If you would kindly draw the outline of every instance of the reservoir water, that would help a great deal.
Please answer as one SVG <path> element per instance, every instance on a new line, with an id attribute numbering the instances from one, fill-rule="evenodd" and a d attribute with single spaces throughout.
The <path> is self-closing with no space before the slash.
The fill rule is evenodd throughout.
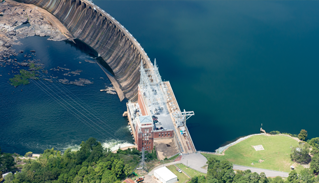
<path id="1" fill-rule="evenodd" d="M 181 109 L 194 110 L 195 114 L 187 123 L 197 150 L 213 151 L 222 145 L 239 137 L 259 132 L 261 124 L 266 131 L 278 130 L 282 132 L 297 133 L 302 129 L 307 129 L 310 138 L 318 136 L 319 120 L 319 86 L 318 81 L 319 51 L 319 19 L 317 9 L 319 2 L 313 1 L 239 1 L 114 1 L 96 0 L 93 2 L 111 15 L 130 31 L 152 59 L 156 58 L 162 78 L 170 81 Z M 78 144 L 92 136 L 103 142 L 108 142 L 113 139 L 131 142 L 131 136 L 125 127 L 128 123 L 121 115 L 126 110 L 125 101 L 119 103 L 118 96 L 101 93 L 99 89 L 110 85 L 102 70 L 95 64 L 85 62 L 85 60 L 94 60 L 92 53 L 66 42 L 52 42 L 39 37 L 23 39 L 23 45 L 16 47 L 25 51 L 36 50 L 37 57 L 49 71 L 48 75 L 64 78 L 63 74 L 48 69 L 59 66 L 82 71 L 81 75 L 70 79 L 86 78 L 95 83 L 82 87 L 62 84 L 57 82 L 35 81 L 28 85 L 15 88 L 8 83 L 10 67 L 1 67 L 0 88 L 0 127 L 0 147 L 6 152 L 17 152 L 23 154 L 27 151 L 40 152 L 44 149 L 54 147 L 62 149 L 70 145 Z"/>

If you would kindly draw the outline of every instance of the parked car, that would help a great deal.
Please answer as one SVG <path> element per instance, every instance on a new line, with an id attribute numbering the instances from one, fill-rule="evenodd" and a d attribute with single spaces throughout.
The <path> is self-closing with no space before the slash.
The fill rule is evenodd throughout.
<path id="1" fill-rule="evenodd" d="M 144 178 L 143 177 L 139 177 L 136 181 L 138 183 L 145 181 L 144 180 Z"/>

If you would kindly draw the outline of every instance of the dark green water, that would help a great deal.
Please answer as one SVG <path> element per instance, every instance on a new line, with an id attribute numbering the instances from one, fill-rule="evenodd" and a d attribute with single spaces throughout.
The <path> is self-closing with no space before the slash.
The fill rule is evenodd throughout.
<path id="1" fill-rule="evenodd" d="M 298 133 L 302 129 L 306 129 L 310 137 L 319 136 L 317 130 L 319 126 L 319 86 L 318 81 L 319 51 L 319 20 L 317 9 L 319 2 L 313 1 L 176 1 L 172 2 L 152 1 L 122 1 L 118 2 L 101 0 L 93 1 L 112 15 L 130 31 L 141 44 L 151 58 L 156 58 L 163 79 L 170 80 L 181 109 L 194 110 L 196 115 L 187 122 L 197 150 L 213 151 L 220 146 L 239 137 L 258 132 L 262 122 L 265 131 L 278 130 L 283 132 Z"/>
<path id="2" fill-rule="evenodd" d="M 122 142 L 133 142 L 127 127 L 127 120 L 121 116 L 126 109 L 125 102 L 120 103 L 117 95 L 109 95 L 99 90 L 111 84 L 101 69 L 97 64 L 85 62 L 85 60 L 95 61 L 94 57 L 88 49 L 89 48 L 79 44 L 75 48 L 73 44 L 65 42 L 53 42 L 40 37 L 30 37 L 21 41 L 24 45 L 15 46 L 16 51 L 24 50 L 24 54 L 20 54 L 16 57 L 20 62 L 26 59 L 25 54 L 30 55 L 30 50 L 35 50 L 37 55 L 27 59 L 41 59 L 40 63 L 44 63 L 44 69 L 48 71 L 48 74 L 40 74 L 48 79 L 51 76 L 61 79 L 65 78 L 73 81 L 80 78 L 86 78 L 94 83 L 85 86 L 65 85 L 53 78 L 53 83 L 43 80 L 31 81 L 30 85 L 20 86 L 15 88 L 9 84 L 9 78 L 13 78 L 12 70 L 15 71 L 18 69 L 12 69 L 12 64 L 5 67 L 0 67 L 0 71 L 2 75 L 0 78 L 0 114 L 1 118 L 0 123 L 0 146 L 4 152 L 16 152 L 24 155 L 28 151 L 39 153 L 48 148 L 55 148 L 62 150 L 68 147 L 75 148 L 83 141 L 87 140 L 90 137 L 95 137 L 100 141 L 109 145 L 115 141 Z M 64 76 L 65 73 L 77 70 L 82 70 L 79 76 Z M 54 71 L 50 69 L 59 67 L 71 69 L 68 71 Z M 80 50 L 86 50 L 84 53 Z"/>
<path id="3" fill-rule="evenodd" d="M 266 131 L 276 130 L 292 133 L 299 133 L 300 129 L 306 129 L 311 137 L 319 136 L 317 132 L 319 125 L 319 88 L 318 84 L 319 48 L 319 19 L 317 9 L 319 2 L 279 1 L 257 1 L 223 1 L 117 1 L 95 0 L 94 2 L 125 26 L 140 43 L 152 59 L 156 58 L 163 79 L 170 81 L 181 108 L 195 111 L 195 115 L 187 123 L 197 150 L 213 151 L 222 145 L 239 137 L 259 132 L 261 122 Z M 110 134 L 106 133 L 101 135 L 94 130 L 96 126 L 90 127 L 41 90 L 34 84 L 15 89 L 7 83 L 8 76 L 4 76 L 8 68 L 0 68 L 1 94 L 0 146 L 4 150 L 23 153 L 28 150 L 38 151 L 50 147 L 64 147 L 70 144 L 76 144 L 92 136 L 104 141 L 112 139 L 118 139 L 130 142 L 129 134 L 123 129 L 128 122 L 120 117 L 125 109 L 124 102 L 120 103 L 116 96 L 103 94 L 98 91 L 109 81 L 98 79 L 105 76 L 98 66 L 83 62 L 88 55 L 63 42 L 58 43 L 39 39 L 30 41 L 26 40 L 21 49 L 35 49 L 47 68 L 62 66 L 66 62 L 68 68 L 83 70 L 83 78 L 93 78 L 94 84 L 83 87 L 53 83 L 73 95 L 94 114 L 93 119 L 106 129 L 112 129 Z M 87 112 L 80 106 L 77 111 Z M 23 88 L 23 92 L 18 93 Z"/>

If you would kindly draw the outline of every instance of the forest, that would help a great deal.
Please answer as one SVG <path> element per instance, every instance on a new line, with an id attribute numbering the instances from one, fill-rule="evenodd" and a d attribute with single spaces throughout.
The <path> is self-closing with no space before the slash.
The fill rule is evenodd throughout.
<path id="1" fill-rule="evenodd" d="M 15 154 L 3 153 L 0 148 L 0 183 L 2 180 L 2 173 L 8 172 L 12 172 L 5 177 L 4 183 L 37 183 L 41 182 L 54 183 L 118 183 L 131 175 L 141 160 L 141 152 L 136 149 L 120 150 L 113 154 L 109 149 L 103 149 L 102 144 L 93 138 L 89 138 L 86 142 L 82 142 L 78 151 L 72 151 L 69 149 L 63 152 L 53 149 L 48 149 L 38 158 L 34 160 L 26 158 L 22 167 L 18 167 L 15 163 L 19 157 Z M 233 164 L 226 160 L 219 160 L 213 157 L 209 158 L 207 162 L 208 170 L 206 176 L 195 176 L 188 182 L 193 183 L 285 183 L 312 183 L 319 182 L 319 146 L 319 138 L 317 137 L 309 140 L 300 142 L 299 146 L 292 148 L 291 159 L 296 162 L 307 163 L 311 160 L 310 167 L 304 169 L 299 172 L 292 170 L 289 174 L 288 178 L 277 177 L 271 178 L 267 177 L 265 173 L 256 173 L 249 170 L 243 171 L 233 170 Z M 156 151 L 154 150 L 151 152 L 145 152 L 145 157 L 148 162 L 156 159 Z M 30 155 L 29 151 L 26 156 Z"/>
<path id="2" fill-rule="evenodd" d="M 63 153 L 59 151 L 52 149 L 45 150 L 37 160 L 26 160 L 21 171 L 17 171 L 14 175 L 10 174 L 5 177 L 5 183 L 36 183 L 40 182 L 57 183 L 69 183 L 73 182 L 101 183 L 119 182 L 132 173 L 140 161 L 142 153 L 135 149 L 120 150 L 116 153 L 112 153 L 109 149 L 103 149 L 101 143 L 92 138 L 90 138 L 86 141 L 81 143 L 80 151 L 72 151 L 68 149 Z M 156 157 L 156 152 L 151 153 L 145 153 L 149 160 Z M 11 163 L 11 167 L 10 171 L 15 169 Z M 7 172 L 8 169 L 3 171 L 3 172 Z M 13 159 L 12 156 L 8 155 Z"/>

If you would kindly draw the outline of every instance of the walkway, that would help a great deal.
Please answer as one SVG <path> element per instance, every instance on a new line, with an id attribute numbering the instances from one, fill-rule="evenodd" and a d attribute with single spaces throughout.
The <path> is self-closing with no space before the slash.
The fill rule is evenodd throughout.
<path id="1" fill-rule="evenodd" d="M 201 168 L 204 167 L 206 164 L 207 160 L 202 154 L 198 153 L 193 153 L 191 154 L 183 155 L 181 161 L 184 165 L 191 167 L 191 168 L 203 173 L 207 173 L 207 169 Z"/>
<path id="2" fill-rule="evenodd" d="M 207 173 L 207 169 L 201 168 L 204 167 L 206 164 L 207 160 L 202 154 L 198 153 L 193 153 L 191 154 L 183 155 L 181 160 L 157 166 L 151 171 L 150 171 L 148 175 L 153 175 L 155 170 L 164 166 L 167 166 L 182 163 L 185 165 L 190 167 L 191 168 L 203 173 Z M 290 173 L 277 171 L 264 169 L 258 168 L 250 167 L 238 165 L 233 165 L 233 169 L 236 170 L 243 170 L 241 171 L 247 170 L 251 170 L 251 172 L 257 172 L 259 175 L 262 171 L 263 172 L 265 173 L 267 177 L 274 177 L 278 176 L 283 177 L 288 177 L 289 174 Z"/>

